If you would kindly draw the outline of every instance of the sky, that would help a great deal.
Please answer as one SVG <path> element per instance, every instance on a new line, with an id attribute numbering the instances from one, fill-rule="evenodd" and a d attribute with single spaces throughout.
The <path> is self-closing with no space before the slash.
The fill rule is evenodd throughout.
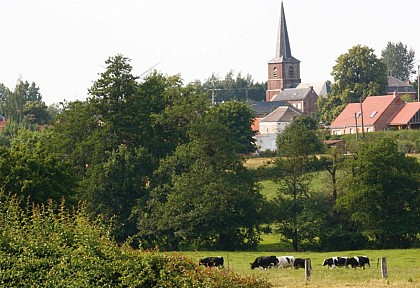
<path id="1" fill-rule="evenodd" d="M 0 82 L 13 91 L 18 80 L 35 82 L 47 104 L 86 99 L 89 89 L 105 70 L 105 61 L 110 57 L 120 54 L 130 59 L 134 75 L 145 75 L 152 67 L 165 75 L 180 74 L 185 84 L 197 80 L 204 81 L 213 74 L 222 78 L 231 70 L 235 73 L 250 74 L 255 82 L 267 81 L 267 64 L 275 55 L 278 24 L 280 15 L 281 0 L 53 0 L 0 0 Z M 420 65 L 420 5 L 418 0 L 283 0 L 292 55 L 301 61 L 301 83 L 332 81 L 331 71 L 339 55 L 347 53 L 349 49 L 359 44 L 373 48 L 378 58 L 388 42 L 401 42 L 416 51 L 416 65 Z"/>

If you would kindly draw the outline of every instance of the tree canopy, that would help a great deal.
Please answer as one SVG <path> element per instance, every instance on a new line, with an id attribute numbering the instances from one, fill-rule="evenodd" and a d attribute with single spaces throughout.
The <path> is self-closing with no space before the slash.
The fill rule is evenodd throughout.
<path id="1" fill-rule="evenodd" d="M 395 140 L 388 138 L 384 138 L 378 141 L 360 143 L 356 158 L 352 159 L 352 173 L 348 176 L 345 194 L 337 200 L 338 206 L 350 219 L 354 223 L 361 229 L 363 234 L 378 248 L 408 247 L 415 239 L 418 232 L 418 220 L 420 216 L 420 198 L 418 193 L 420 185 L 420 165 L 415 158 L 408 157 L 399 152 Z"/>
<path id="2" fill-rule="evenodd" d="M 415 52 L 412 48 L 408 49 L 406 45 L 401 42 L 394 43 L 392 42 L 388 42 L 385 48 L 381 51 L 382 60 L 386 65 L 389 76 L 393 76 L 403 81 L 407 81 L 410 80 L 411 76 L 417 72 L 414 70 L 415 62 Z"/>
<path id="3" fill-rule="evenodd" d="M 331 87 L 331 93 L 326 97 L 320 97 L 317 104 L 318 108 L 318 112 L 323 122 L 329 123 L 338 116 L 341 111 L 350 103 L 357 102 L 368 96 L 382 95 L 385 91 L 387 85 L 386 70 L 385 64 L 374 54 L 374 50 L 366 46 L 356 45 L 337 58 L 336 63 L 331 74 L 334 78 L 334 82 Z"/>

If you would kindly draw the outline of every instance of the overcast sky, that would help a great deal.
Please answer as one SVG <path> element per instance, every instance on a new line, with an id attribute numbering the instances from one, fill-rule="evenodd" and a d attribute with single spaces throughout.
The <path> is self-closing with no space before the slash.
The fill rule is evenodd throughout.
<path id="1" fill-rule="evenodd" d="M 105 60 L 119 53 L 132 60 L 133 74 L 140 75 L 152 67 L 166 75 L 181 74 L 185 84 L 196 79 L 203 81 L 214 73 L 222 77 L 230 70 L 252 75 L 255 82 L 267 81 L 267 62 L 274 57 L 281 0 L 56 0 L 0 0 L 0 82 L 13 90 L 18 78 L 36 83 L 47 104 L 86 98 L 87 90 L 104 70 Z M 378 57 L 388 41 L 396 43 L 400 41 L 416 51 L 416 64 L 420 64 L 420 1 L 411 0 L 283 0 L 291 48 L 293 56 L 301 61 L 301 77 L 303 83 L 333 80 L 330 74 L 338 56 L 345 53 L 353 46 L 359 44 L 373 48 Z"/>

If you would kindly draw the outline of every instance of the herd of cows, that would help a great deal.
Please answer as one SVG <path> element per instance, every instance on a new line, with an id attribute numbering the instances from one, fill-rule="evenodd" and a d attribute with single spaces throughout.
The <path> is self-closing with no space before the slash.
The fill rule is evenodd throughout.
<path id="1" fill-rule="evenodd" d="M 260 256 L 255 259 L 253 263 L 250 263 L 250 268 L 253 269 L 258 268 L 262 269 L 277 268 L 285 268 L 292 267 L 296 269 L 305 268 L 305 258 L 296 258 L 292 256 Z M 336 267 L 344 267 L 348 268 L 349 264 L 353 268 L 362 267 L 364 270 L 366 265 L 370 267 L 370 262 L 368 256 L 356 256 L 352 257 L 334 257 L 328 258 L 323 260 L 322 266 L 327 266 L 332 269 Z M 224 259 L 221 255 L 216 257 L 209 257 L 199 260 L 199 265 L 202 265 L 206 267 L 223 267 L 224 263 Z"/>

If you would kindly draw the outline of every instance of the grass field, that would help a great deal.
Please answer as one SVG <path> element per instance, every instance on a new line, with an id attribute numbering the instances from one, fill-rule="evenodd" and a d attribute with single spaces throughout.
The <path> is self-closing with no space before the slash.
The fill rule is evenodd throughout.
<path id="1" fill-rule="evenodd" d="M 188 256 L 198 263 L 198 259 L 210 256 L 223 256 L 225 260 L 225 269 L 230 269 L 242 275 L 253 275 L 266 278 L 275 287 L 292 287 L 294 288 L 303 286 L 308 287 L 376 287 L 420 287 L 420 249 L 409 249 L 405 250 L 373 250 L 351 251 L 316 253 L 310 252 L 306 253 L 302 252 L 297 253 L 289 252 L 236 252 L 214 251 L 210 252 L 200 251 L 183 252 L 181 253 Z M 310 281 L 306 281 L 304 269 L 284 269 L 250 270 L 250 264 L 258 256 L 270 256 L 292 255 L 296 258 L 310 258 L 312 265 L 312 273 Z M 359 255 L 367 255 L 370 259 L 371 267 L 364 270 L 360 268 L 354 269 L 341 268 L 331 269 L 322 266 L 323 259 L 335 256 L 356 256 Z M 382 257 L 386 257 L 387 263 L 388 279 L 382 279 L 381 267 L 378 260 Z"/>

